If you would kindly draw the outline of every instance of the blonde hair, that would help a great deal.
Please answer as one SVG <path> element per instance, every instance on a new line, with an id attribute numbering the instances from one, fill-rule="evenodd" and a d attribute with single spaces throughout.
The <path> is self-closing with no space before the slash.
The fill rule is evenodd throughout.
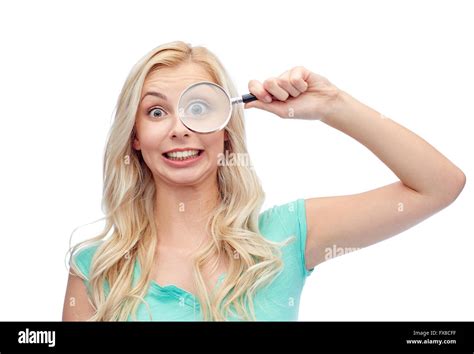
<path id="1" fill-rule="evenodd" d="M 74 258 L 78 251 L 96 242 L 100 243 L 92 260 L 88 280 L 91 288 L 89 300 L 96 312 L 88 321 L 123 321 L 134 315 L 146 295 L 150 284 L 157 239 L 157 226 L 154 219 L 155 211 L 155 186 L 152 174 L 139 152 L 132 148 L 135 120 L 143 85 L 147 75 L 162 67 L 174 67 L 182 63 L 197 63 L 207 71 L 216 83 L 222 86 L 234 97 L 238 94 L 226 71 L 216 56 L 204 47 L 194 47 L 179 40 L 159 46 L 148 53 L 132 68 L 119 96 L 115 112 L 115 118 L 108 135 L 103 164 L 103 176 L 104 180 L 102 206 L 106 223 L 103 230 L 98 236 L 79 243 L 69 249 L 71 256 L 70 265 L 79 277 L 86 279 L 75 263 Z M 264 199 L 264 193 L 257 176 L 251 166 L 219 166 L 217 176 L 220 198 L 218 206 L 206 222 L 212 240 L 199 248 L 194 266 L 193 277 L 204 320 L 226 320 L 229 315 L 238 315 L 243 320 L 256 320 L 253 300 L 256 290 L 267 285 L 282 271 L 281 243 L 269 241 L 260 234 L 258 223 L 259 212 Z M 225 128 L 229 139 L 223 147 L 231 153 L 247 153 L 242 107 L 235 106 L 229 123 Z M 222 253 L 230 266 L 223 281 L 215 292 L 209 294 L 202 275 L 202 266 L 214 259 L 220 259 Z M 138 281 L 132 282 L 135 259 L 140 263 L 141 272 Z M 110 290 L 106 293 L 103 282 L 107 282 Z M 214 261 L 213 270 L 218 265 Z"/>

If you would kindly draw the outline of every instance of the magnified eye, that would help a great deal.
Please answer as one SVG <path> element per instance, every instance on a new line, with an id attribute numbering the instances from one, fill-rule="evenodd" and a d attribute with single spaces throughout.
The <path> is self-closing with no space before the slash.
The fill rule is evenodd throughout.
<path id="1" fill-rule="evenodd" d="M 198 117 L 207 114 L 210 108 L 208 104 L 204 101 L 200 100 L 196 100 L 196 101 L 191 102 L 188 106 L 186 113 L 192 116 L 194 116 Z"/>

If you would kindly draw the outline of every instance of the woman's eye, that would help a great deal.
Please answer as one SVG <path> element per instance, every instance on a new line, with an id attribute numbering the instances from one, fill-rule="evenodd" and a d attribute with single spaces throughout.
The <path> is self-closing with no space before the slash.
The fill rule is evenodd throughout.
<path id="1" fill-rule="evenodd" d="M 192 116 L 200 116 L 205 114 L 208 113 L 209 108 L 210 108 L 205 101 L 194 101 L 189 104 L 186 113 Z"/>
<path id="2" fill-rule="evenodd" d="M 165 111 L 161 108 L 152 108 L 152 109 L 148 111 L 148 114 L 152 116 L 154 118 L 160 118 L 164 115 Z"/>

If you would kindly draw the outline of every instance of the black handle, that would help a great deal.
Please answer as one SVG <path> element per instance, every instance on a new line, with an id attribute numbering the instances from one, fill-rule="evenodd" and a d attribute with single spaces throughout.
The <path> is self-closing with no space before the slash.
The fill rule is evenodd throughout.
<path id="1" fill-rule="evenodd" d="M 250 93 L 242 95 L 242 102 L 245 103 L 251 102 L 257 100 L 258 100 L 258 98 L 252 94 Z"/>

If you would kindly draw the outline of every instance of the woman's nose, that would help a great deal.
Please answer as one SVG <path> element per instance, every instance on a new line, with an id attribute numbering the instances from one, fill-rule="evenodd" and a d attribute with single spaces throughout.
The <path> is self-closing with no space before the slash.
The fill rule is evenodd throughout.
<path id="1" fill-rule="evenodd" d="M 193 132 L 187 128 L 182 122 L 178 114 L 173 114 L 171 127 L 170 134 L 174 136 L 183 136 L 188 135 Z"/>

